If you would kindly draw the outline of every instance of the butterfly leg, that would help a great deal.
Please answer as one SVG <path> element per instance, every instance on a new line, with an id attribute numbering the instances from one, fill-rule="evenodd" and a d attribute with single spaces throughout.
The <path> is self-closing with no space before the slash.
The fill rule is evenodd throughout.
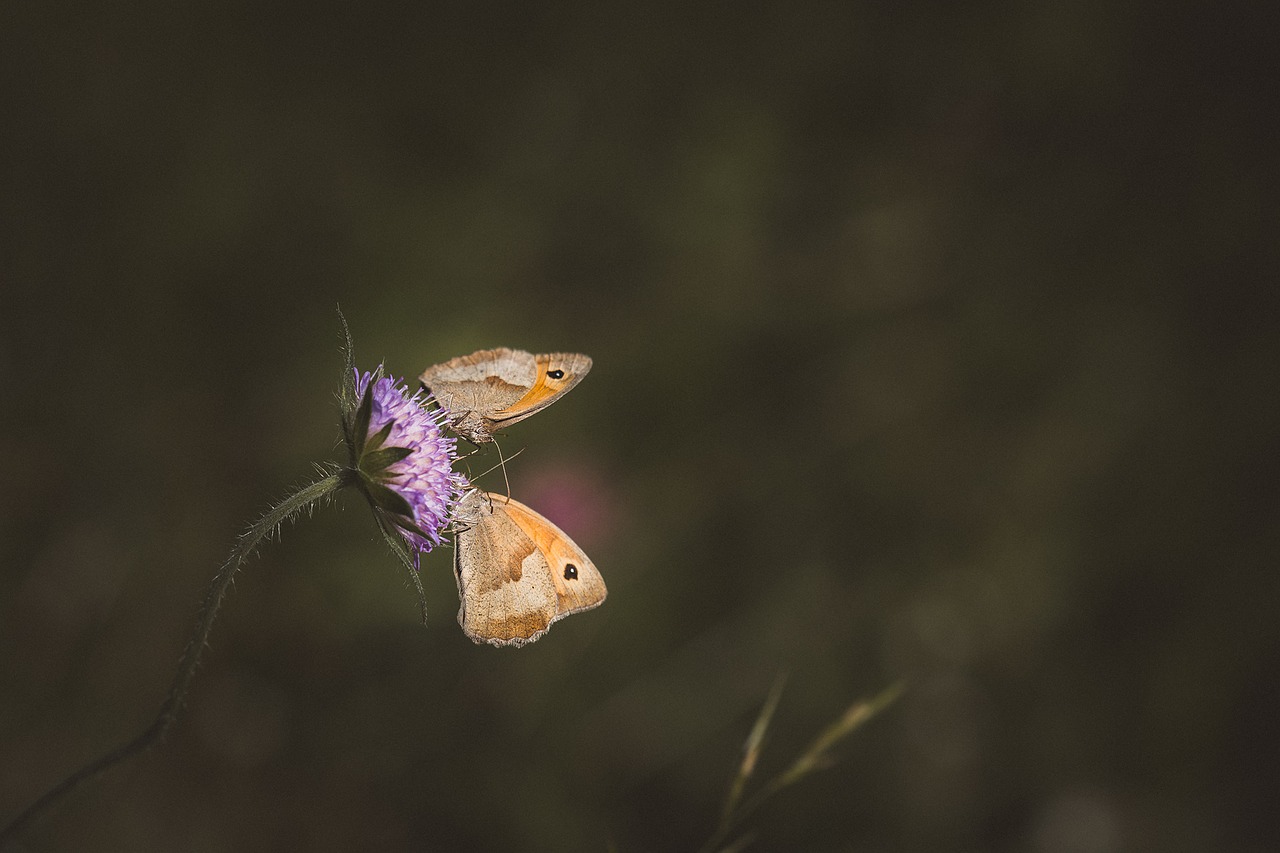
<path id="1" fill-rule="evenodd" d="M 459 460 L 470 458 L 480 452 L 482 448 L 468 439 L 460 437 L 460 440 L 465 441 L 472 446 L 472 450 L 463 455 L 458 457 Z"/>

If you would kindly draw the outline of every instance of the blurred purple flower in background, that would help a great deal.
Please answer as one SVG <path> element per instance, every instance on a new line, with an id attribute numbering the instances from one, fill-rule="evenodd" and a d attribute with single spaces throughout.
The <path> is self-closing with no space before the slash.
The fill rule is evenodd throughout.
<path id="1" fill-rule="evenodd" d="M 616 490 L 604 472 L 590 459 L 575 457 L 536 464 L 520 477 L 520 492 L 526 502 L 537 507 L 549 519 L 566 530 L 573 530 L 575 540 L 586 544 L 602 544 L 610 539 L 617 525 L 618 511 Z"/>

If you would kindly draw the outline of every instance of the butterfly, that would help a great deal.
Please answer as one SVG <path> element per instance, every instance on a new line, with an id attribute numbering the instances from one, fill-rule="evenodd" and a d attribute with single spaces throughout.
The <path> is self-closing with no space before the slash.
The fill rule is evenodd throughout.
<path id="1" fill-rule="evenodd" d="M 608 594 L 602 576 L 588 557 L 566 534 L 544 517 L 523 504 L 504 495 L 472 490 L 459 503 L 454 514 L 457 524 L 454 568 L 460 596 L 459 625 L 474 642 L 503 646 L 520 646 L 539 639 L 557 619 L 599 606 Z"/>
<path id="2" fill-rule="evenodd" d="M 448 413 L 450 426 L 457 434 L 477 445 L 493 441 L 493 433 L 503 427 L 520 421 L 550 405 L 574 387 L 591 370 L 592 360 L 588 356 L 574 353 L 532 354 L 519 350 L 500 348 L 480 351 L 429 367 L 420 376 L 421 382 Z"/>

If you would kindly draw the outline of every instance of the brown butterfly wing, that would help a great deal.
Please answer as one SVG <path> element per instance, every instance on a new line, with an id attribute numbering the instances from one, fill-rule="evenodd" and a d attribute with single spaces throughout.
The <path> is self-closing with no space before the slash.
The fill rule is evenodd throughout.
<path id="1" fill-rule="evenodd" d="M 537 363 L 533 355 L 523 351 L 500 348 L 480 351 L 429 367 L 420 376 L 421 381 L 449 414 L 451 425 L 456 432 L 476 443 L 491 441 L 492 423 L 489 416 L 516 403 L 530 391 L 536 382 Z"/>
<path id="2" fill-rule="evenodd" d="M 553 620 L 578 612 L 599 606 L 606 598 L 607 590 L 602 577 L 590 559 L 565 533 L 543 516 L 516 500 L 490 493 L 490 498 L 505 509 L 509 517 L 533 542 L 549 566 L 557 597 L 557 613 Z"/>
<path id="3" fill-rule="evenodd" d="M 579 383 L 591 369 L 593 360 L 588 356 L 576 353 L 535 354 L 535 377 L 532 385 L 522 397 L 500 410 L 491 413 L 486 416 L 497 426 L 506 426 L 522 420 L 552 404 Z"/>
<path id="4" fill-rule="evenodd" d="M 548 406 L 578 383 L 590 369 L 592 362 L 588 356 L 573 353 L 533 354 L 524 351 L 501 348 L 479 351 L 428 368 L 419 378 L 449 414 L 451 426 L 456 432 L 477 444 L 492 441 L 492 433 L 503 426 L 515 423 Z"/>
<path id="5" fill-rule="evenodd" d="M 458 533 L 455 545 L 455 571 L 461 602 L 458 620 L 467 636 L 476 642 L 486 642 L 497 646 L 522 645 L 540 638 L 557 619 L 601 604 L 607 594 L 602 577 L 584 553 L 554 525 L 526 506 L 501 495 L 473 493 L 464 498 L 456 514 L 466 527 Z"/>

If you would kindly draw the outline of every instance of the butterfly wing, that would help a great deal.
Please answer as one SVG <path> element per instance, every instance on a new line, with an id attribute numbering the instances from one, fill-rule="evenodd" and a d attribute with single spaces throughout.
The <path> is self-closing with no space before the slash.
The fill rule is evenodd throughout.
<path id="1" fill-rule="evenodd" d="M 506 426 L 522 420 L 552 404 L 579 383 L 592 367 L 592 358 L 578 353 L 534 354 L 534 382 L 518 400 L 486 416 L 498 426 Z"/>
<path id="2" fill-rule="evenodd" d="M 606 599 L 607 591 L 603 578 L 590 559 L 564 532 L 543 516 L 516 500 L 490 493 L 490 497 L 495 503 L 500 502 L 513 522 L 531 539 L 549 567 L 557 598 L 557 612 L 553 620 L 598 606 Z"/>
<path id="3" fill-rule="evenodd" d="M 602 577 L 580 548 L 552 523 L 524 505 L 500 495 L 473 492 L 460 503 L 457 514 L 464 525 L 455 542 L 455 572 L 461 603 L 458 620 L 466 635 L 476 642 L 518 646 L 539 639 L 558 618 L 601 605 L 607 593 Z"/>
<path id="4" fill-rule="evenodd" d="M 492 433 L 500 427 L 518 422 L 551 404 L 580 381 L 590 369 L 592 362 L 588 356 L 573 353 L 533 354 L 519 350 L 500 348 L 480 351 L 427 368 L 419 378 L 449 414 L 453 429 L 476 444 L 492 441 Z"/>

